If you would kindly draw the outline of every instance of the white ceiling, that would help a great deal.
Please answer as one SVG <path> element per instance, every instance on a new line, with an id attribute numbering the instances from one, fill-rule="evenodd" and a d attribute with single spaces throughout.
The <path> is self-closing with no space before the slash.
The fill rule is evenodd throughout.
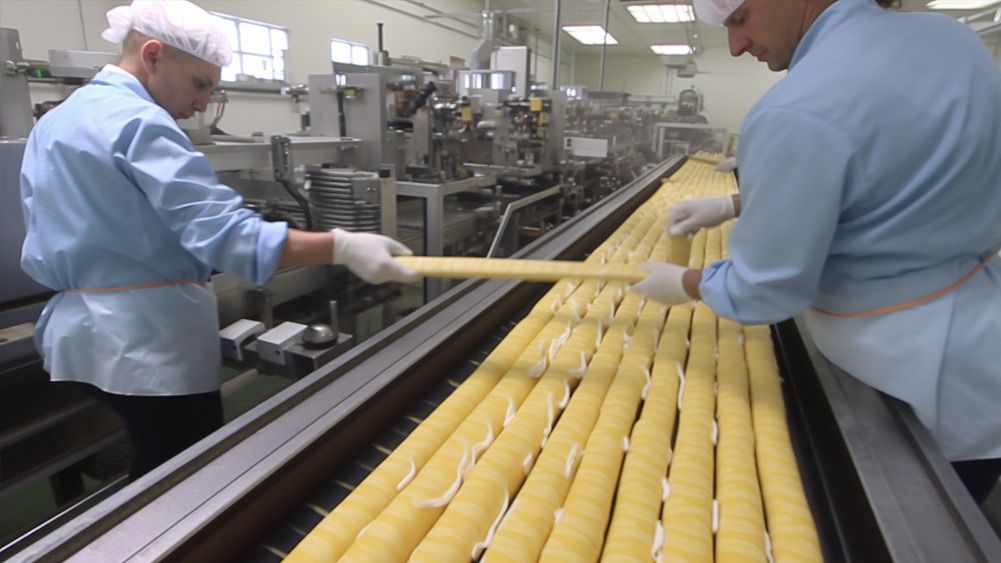
<path id="1" fill-rule="evenodd" d="M 610 0 L 609 31 L 620 44 L 608 47 L 608 56 L 643 55 L 653 55 L 649 48 L 652 44 L 686 42 L 685 24 L 641 24 L 634 21 L 620 0 Z M 553 35 L 555 0 L 483 0 L 484 8 L 488 5 L 492 11 L 505 11 L 526 23 L 530 29 L 539 29 L 539 35 L 547 40 Z M 602 25 L 604 20 L 605 0 L 561 0 L 561 25 L 586 24 Z M 725 34 L 722 29 L 710 27 L 699 23 L 696 28 L 704 47 L 725 45 Z M 578 56 L 599 56 L 602 46 L 584 46 L 564 33 L 561 40 Z M 925 4 L 929 0 L 903 0 L 903 11 L 928 11 Z M 954 11 L 945 13 L 955 16 L 968 15 L 977 11 Z M 471 13 L 459 16 L 468 21 L 476 19 Z M 424 4 L 435 5 L 426 0 Z"/>

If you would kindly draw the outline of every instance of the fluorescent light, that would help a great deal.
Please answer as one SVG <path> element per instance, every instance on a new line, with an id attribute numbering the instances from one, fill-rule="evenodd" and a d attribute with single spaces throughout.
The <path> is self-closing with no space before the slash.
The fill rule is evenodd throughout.
<path id="1" fill-rule="evenodd" d="M 997 3 L 997 0 L 934 0 L 926 4 L 928 8 L 938 10 L 968 10 L 979 9 L 987 7 Z"/>
<path id="2" fill-rule="evenodd" d="M 594 25 L 575 25 L 573 26 L 564 26 L 562 29 L 584 45 L 600 45 L 604 42 L 610 45 L 618 44 L 617 40 L 609 34 L 607 34 L 602 26 Z"/>
<path id="3" fill-rule="evenodd" d="M 687 55 L 692 54 L 693 50 L 691 46 L 686 44 L 662 44 L 660 45 L 652 45 L 650 50 L 659 55 Z"/>
<path id="4" fill-rule="evenodd" d="M 693 7 L 689 5 L 669 4 L 631 4 L 626 7 L 634 19 L 639 23 L 672 23 L 691 22 L 695 20 Z"/>

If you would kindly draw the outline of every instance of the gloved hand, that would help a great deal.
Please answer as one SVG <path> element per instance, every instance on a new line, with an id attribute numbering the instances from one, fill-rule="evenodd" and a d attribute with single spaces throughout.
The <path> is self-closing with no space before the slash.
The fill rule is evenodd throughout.
<path id="1" fill-rule="evenodd" d="M 701 228 L 715 226 L 735 216 L 735 209 L 732 196 L 727 195 L 722 197 L 687 200 L 679 202 L 670 208 L 668 215 L 668 235 L 677 236 L 693 232 Z"/>
<path id="2" fill-rule="evenodd" d="M 735 157 L 731 156 L 732 157 L 727 157 L 720 160 L 715 167 L 715 171 L 726 172 L 732 171 L 737 168 L 737 162 Z"/>
<path id="3" fill-rule="evenodd" d="M 343 265 L 367 283 L 378 284 L 389 282 L 409 282 L 418 280 L 417 273 L 394 260 L 393 256 L 409 256 L 413 253 L 403 244 L 387 236 L 367 233 L 355 233 L 336 228 L 331 231 L 334 236 L 333 264 Z"/>
<path id="4" fill-rule="evenodd" d="M 641 281 L 632 285 L 631 290 L 647 298 L 669 305 L 680 304 L 693 301 L 692 297 L 688 295 L 683 286 L 683 276 L 687 268 L 673 263 L 646 263 L 639 266 L 650 272 L 650 275 Z"/>

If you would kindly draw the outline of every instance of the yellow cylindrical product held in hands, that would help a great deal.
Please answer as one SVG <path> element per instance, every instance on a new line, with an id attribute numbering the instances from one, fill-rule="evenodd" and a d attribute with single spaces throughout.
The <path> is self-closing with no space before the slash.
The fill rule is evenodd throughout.
<path id="1" fill-rule="evenodd" d="M 526 260 L 489 258 L 399 256 L 395 260 L 416 271 L 419 275 L 429 277 L 460 278 L 493 278 L 551 282 L 558 281 L 566 278 L 579 279 L 591 279 L 603 281 L 620 281 L 633 283 L 643 280 L 649 273 L 636 266 L 553 260 Z"/>

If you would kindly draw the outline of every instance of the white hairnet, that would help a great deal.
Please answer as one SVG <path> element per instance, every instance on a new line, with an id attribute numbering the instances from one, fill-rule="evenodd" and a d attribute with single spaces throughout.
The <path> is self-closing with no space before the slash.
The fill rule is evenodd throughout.
<path id="1" fill-rule="evenodd" d="M 693 0 L 695 11 L 698 18 L 702 21 L 710 25 L 717 26 L 722 26 L 724 21 L 738 8 L 743 4 L 745 0 Z"/>
<path id="2" fill-rule="evenodd" d="M 112 8 L 106 15 L 109 27 L 100 34 L 107 41 L 121 45 L 131 29 L 221 67 L 227 66 L 232 58 L 232 49 L 220 25 L 218 17 L 185 0 L 134 0 L 131 5 Z"/>

